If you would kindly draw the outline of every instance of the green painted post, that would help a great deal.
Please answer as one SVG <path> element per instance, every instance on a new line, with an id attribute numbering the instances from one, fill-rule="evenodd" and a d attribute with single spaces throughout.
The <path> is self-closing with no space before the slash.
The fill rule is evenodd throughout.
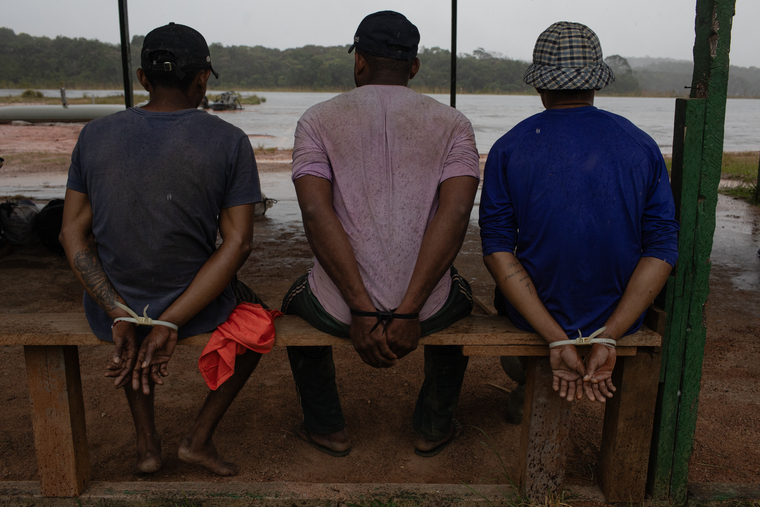
<path id="1" fill-rule="evenodd" d="M 663 345 L 663 364 L 651 454 L 648 490 L 656 498 L 669 498 L 672 504 L 685 505 L 687 498 L 688 464 L 693 448 L 706 330 L 704 319 L 704 307 L 709 291 L 710 255 L 715 227 L 715 214 L 723 151 L 723 135 L 728 78 L 730 39 L 735 0 L 697 0 L 694 57 L 695 64 L 690 99 L 677 99 L 674 137 L 672 181 L 678 217 L 681 227 L 679 238 L 679 262 L 667 286 L 666 302 L 669 318 Z"/>

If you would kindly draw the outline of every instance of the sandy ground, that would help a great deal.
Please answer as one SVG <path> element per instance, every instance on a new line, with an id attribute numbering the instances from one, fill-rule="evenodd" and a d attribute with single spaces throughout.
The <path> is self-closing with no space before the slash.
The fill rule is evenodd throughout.
<path id="1" fill-rule="evenodd" d="M 300 416 L 285 350 L 276 349 L 265 358 L 218 428 L 215 441 L 222 454 L 241 465 L 241 475 L 227 479 L 216 478 L 199 467 L 184 464 L 176 458 L 176 450 L 208 391 L 197 369 L 198 348 L 178 347 L 166 385 L 156 391 L 157 422 L 163 441 L 165 468 L 145 481 L 258 481 L 340 483 L 492 483 L 500 478 L 499 456 L 503 459 L 508 473 L 516 477 L 520 429 L 503 420 L 507 394 L 487 384 L 514 387 L 501 371 L 496 358 L 471 358 L 457 414 L 467 432 L 436 459 L 415 457 L 410 417 L 422 378 L 422 351 L 417 351 L 390 370 L 375 370 L 363 364 L 350 347 L 335 349 L 338 383 L 354 448 L 349 458 L 330 458 L 300 443 L 290 431 Z M 727 198 L 721 198 L 713 259 L 711 293 L 706 314 L 708 334 L 694 454 L 690 463 L 690 481 L 703 483 L 760 483 L 760 260 L 755 256 L 760 236 L 760 215 L 757 209 Z M 256 247 L 238 276 L 276 307 L 290 284 L 311 265 L 311 254 L 300 223 L 300 216 L 287 176 L 289 153 L 276 152 L 257 155 L 264 191 L 280 201 L 255 224 Z M 126 401 L 103 376 L 110 347 L 81 347 L 80 353 L 93 481 L 135 481 L 128 468 L 134 455 L 134 433 Z M 81 289 L 64 260 L 38 247 L 27 247 L 0 257 L 0 311 L 6 313 L 81 312 Z M 0 347 L 0 480 L 36 480 L 36 464 L 22 347 Z M 12 177 L 38 172 L 48 177 L 64 173 L 80 126 L 18 127 L 0 125 L 0 154 L 7 162 L 0 172 L 0 187 Z M 567 481 L 578 486 L 595 484 L 604 407 L 583 401 L 574 406 L 571 453 Z M 482 263 L 477 224 L 473 218 L 456 265 L 482 302 L 490 302 L 494 285 Z M 49 165 L 34 162 L 50 157 Z"/>

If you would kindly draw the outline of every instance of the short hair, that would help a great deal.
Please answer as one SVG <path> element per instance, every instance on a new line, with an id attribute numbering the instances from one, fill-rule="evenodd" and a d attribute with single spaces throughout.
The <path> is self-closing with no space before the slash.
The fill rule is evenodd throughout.
<path id="1" fill-rule="evenodd" d="M 367 62 L 372 73 L 384 72 L 401 75 L 408 76 L 414 63 L 414 59 L 410 60 L 403 60 L 385 57 L 381 57 L 365 53 L 357 48 L 356 50 Z"/>
<path id="2" fill-rule="evenodd" d="M 183 92 L 187 92 L 195 78 L 204 69 L 189 69 L 184 71 L 185 75 L 182 79 L 179 79 L 174 72 L 143 69 L 146 78 L 154 88 L 177 89 Z M 166 51 L 156 51 L 150 55 L 150 59 L 158 63 L 169 61 L 174 61 L 173 53 Z"/>

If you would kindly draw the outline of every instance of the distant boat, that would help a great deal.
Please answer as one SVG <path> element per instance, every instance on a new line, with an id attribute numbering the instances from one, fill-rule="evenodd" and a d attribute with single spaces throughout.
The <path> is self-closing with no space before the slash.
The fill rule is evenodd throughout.
<path id="1" fill-rule="evenodd" d="M 219 99 L 209 104 L 207 99 L 205 96 L 202 105 L 204 109 L 211 109 L 215 111 L 232 110 L 242 110 L 243 107 L 240 101 L 240 97 L 235 91 L 230 91 L 228 92 L 223 92 L 219 97 Z"/>
<path id="2" fill-rule="evenodd" d="M 23 121 L 31 123 L 86 122 L 125 110 L 125 105 L 73 105 L 68 107 L 51 105 L 24 105 L 22 106 L 10 106 L 0 107 L 0 124 L 16 121 Z"/>

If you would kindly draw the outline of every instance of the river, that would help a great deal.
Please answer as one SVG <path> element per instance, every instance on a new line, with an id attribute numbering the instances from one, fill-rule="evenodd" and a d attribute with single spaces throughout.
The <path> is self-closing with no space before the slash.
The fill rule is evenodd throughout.
<path id="1" fill-rule="evenodd" d="M 251 137 L 254 147 L 288 149 L 293 147 L 293 136 L 298 118 L 308 107 L 333 97 L 336 93 L 290 92 L 268 92 L 252 91 L 240 93 L 244 96 L 255 94 L 265 97 L 267 102 L 256 106 L 247 105 L 243 111 L 210 112 L 239 127 Z M 479 153 L 487 153 L 498 138 L 524 118 L 542 111 L 543 107 L 538 96 L 488 95 L 457 95 L 457 107 L 473 122 Z M 663 153 L 670 153 L 672 148 L 675 98 L 601 97 L 596 98 L 596 105 L 601 108 L 624 116 L 645 131 L 657 142 Z M 729 99 L 727 103 L 724 151 L 760 151 L 760 99 Z M 67 97 L 119 95 L 119 90 L 67 90 Z M 24 90 L 2 89 L 0 95 L 19 95 Z M 45 96 L 55 97 L 60 96 L 59 90 L 41 90 Z M 442 95 L 430 95 L 443 103 L 448 103 L 450 97 Z M 210 96 L 220 92 L 209 91 Z"/>

